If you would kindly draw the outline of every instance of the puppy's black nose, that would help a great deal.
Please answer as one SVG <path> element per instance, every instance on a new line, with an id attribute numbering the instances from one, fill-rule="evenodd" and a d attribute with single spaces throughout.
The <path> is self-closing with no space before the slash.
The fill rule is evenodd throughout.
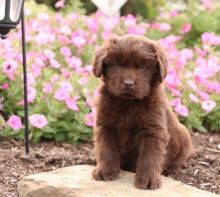
<path id="1" fill-rule="evenodd" d="M 133 87 L 134 85 L 134 81 L 129 79 L 127 79 L 123 81 L 125 86 L 128 87 Z"/>

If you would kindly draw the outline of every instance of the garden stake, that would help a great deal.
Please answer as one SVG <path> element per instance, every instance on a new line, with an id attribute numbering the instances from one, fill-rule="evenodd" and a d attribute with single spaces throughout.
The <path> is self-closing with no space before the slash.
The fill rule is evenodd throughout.
<path id="1" fill-rule="evenodd" d="M 24 102 L 25 120 L 25 151 L 27 155 L 29 152 L 29 132 L 28 115 L 28 103 L 27 86 L 27 71 L 26 66 L 27 68 L 26 61 L 26 48 L 25 41 L 26 43 L 25 36 L 25 30 L 24 13 L 24 5 L 22 8 L 21 19 L 22 37 L 22 47 L 23 65 L 23 75 L 24 93 Z"/>
<path id="2" fill-rule="evenodd" d="M 28 116 L 28 105 L 27 84 L 27 80 L 26 57 L 25 32 L 24 11 L 24 0 L 1 0 L 0 19 L 0 38 L 5 39 L 6 39 L 7 35 L 11 29 L 16 28 L 16 27 L 19 23 L 21 17 L 21 21 L 22 41 L 22 48 L 23 68 L 23 75 L 24 95 L 24 111 L 25 127 L 24 131 L 25 145 L 25 151 L 27 155 L 29 152 L 29 137 Z"/>

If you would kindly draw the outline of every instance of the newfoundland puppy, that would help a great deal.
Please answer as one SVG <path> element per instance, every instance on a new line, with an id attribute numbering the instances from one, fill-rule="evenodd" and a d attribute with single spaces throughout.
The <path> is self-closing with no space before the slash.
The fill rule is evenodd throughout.
<path id="1" fill-rule="evenodd" d="M 91 176 L 96 180 L 110 181 L 117 179 L 119 175 L 120 169 L 135 172 L 135 187 L 142 189 L 156 189 L 161 187 L 161 174 L 164 172 L 172 173 L 178 171 L 191 154 L 192 146 L 190 135 L 188 131 L 178 120 L 171 108 L 165 93 L 163 82 L 166 75 L 167 60 L 162 50 L 157 42 L 148 39 L 142 36 L 132 35 L 126 35 L 124 36 L 111 38 L 107 41 L 95 52 L 94 65 L 94 73 L 96 77 L 101 77 L 102 84 L 99 90 L 100 95 L 97 100 L 96 107 L 97 111 L 94 132 L 95 146 L 95 150 L 97 165 Z"/>

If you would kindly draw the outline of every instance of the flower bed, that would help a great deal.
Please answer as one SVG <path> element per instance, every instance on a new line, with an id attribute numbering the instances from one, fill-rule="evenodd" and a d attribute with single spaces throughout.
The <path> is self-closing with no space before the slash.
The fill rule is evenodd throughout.
<path id="1" fill-rule="evenodd" d="M 97 94 L 96 89 L 98 81 L 92 74 L 92 61 L 94 49 L 112 34 L 123 35 L 127 33 L 143 35 L 158 40 L 167 52 L 169 60 L 168 74 L 165 81 L 169 98 L 175 112 L 179 115 L 180 119 L 188 128 L 203 131 L 220 131 L 220 65 L 219 54 L 220 36 L 212 32 L 201 32 L 197 40 L 189 40 L 192 33 L 193 27 L 185 12 L 169 12 L 161 14 L 157 22 L 146 22 L 131 15 L 123 17 L 113 17 L 109 18 L 98 12 L 90 17 L 73 13 L 66 15 L 51 13 L 40 12 L 36 15 L 34 9 L 27 9 L 26 33 L 27 32 L 28 88 L 29 114 L 31 138 L 35 142 L 42 138 L 53 139 L 59 141 L 77 142 L 90 139 L 95 111 L 92 104 L 92 97 Z M 0 54 L 0 128 L 4 126 L 0 133 L 0 135 L 8 136 L 23 137 L 23 120 L 24 114 L 23 110 L 22 59 L 20 45 L 20 30 L 9 34 L 9 38 L 5 40 L 0 40 L 1 49 Z M 180 20 L 177 26 L 176 19 Z M 184 21 L 179 19 L 185 17 Z"/>

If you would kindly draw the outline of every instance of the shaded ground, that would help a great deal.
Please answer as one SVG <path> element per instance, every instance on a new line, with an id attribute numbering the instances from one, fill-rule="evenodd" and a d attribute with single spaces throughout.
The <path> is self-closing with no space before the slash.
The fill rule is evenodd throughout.
<path id="1" fill-rule="evenodd" d="M 78 147 L 66 144 L 50 142 L 46 142 L 36 145 L 31 145 L 30 154 L 28 157 L 24 153 L 23 143 L 21 141 L 17 141 L 10 139 L 0 138 L 0 197 L 17 197 L 16 186 L 17 181 L 27 175 L 44 171 L 48 171 L 67 166 L 79 164 L 95 164 L 93 153 L 93 147 L 91 143 L 83 144 Z M 178 176 L 174 176 L 172 177 L 187 184 L 195 186 L 202 189 L 220 194 L 220 134 L 210 134 L 206 135 L 197 133 L 193 135 L 193 140 L 196 147 L 202 150 L 199 158 L 191 159 L 182 170 Z"/>

